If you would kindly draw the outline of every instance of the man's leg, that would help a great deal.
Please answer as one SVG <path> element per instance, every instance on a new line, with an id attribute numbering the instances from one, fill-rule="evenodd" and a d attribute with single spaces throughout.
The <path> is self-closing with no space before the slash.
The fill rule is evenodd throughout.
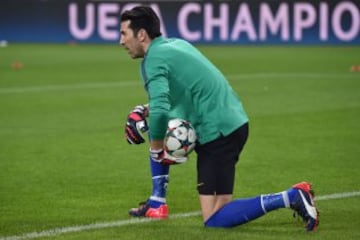
<path id="1" fill-rule="evenodd" d="M 195 149 L 198 155 L 197 163 L 198 183 L 197 187 L 202 211 L 203 220 L 206 222 L 210 216 L 211 216 L 225 205 L 231 203 L 235 176 L 235 166 L 238 161 L 241 152 L 246 142 L 248 135 L 248 124 L 245 124 L 227 136 L 222 136 L 215 140 L 206 144 L 197 146 Z"/>
<path id="2" fill-rule="evenodd" d="M 224 206 L 216 212 L 205 222 L 205 226 L 210 227 L 231 227 L 243 224 L 253 220 L 262 216 L 268 212 L 281 208 L 290 208 L 297 212 L 303 219 L 306 224 L 306 231 L 314 231 L 319 222 L 319 216 L 314 204 L 313 198 L 314 196 L 310 184 L 306 182 L 302 182 L 295 185 L 291 188 L 289 190 L 273 194 L 262 195 L 252 198 L 234 200 Z"/>
<path id="3" fill-rule="evenodd" d="M 199 194 L 200 206 L 201 204 L 203 220 L 205 222 L 207 219 L 221 208 L 232 200 L 232 196 L 231 194 L 221 195 L 205 195 Z"/>
<path id="4" fill-rule="evenodd" d="M 150 206 L 156 208 L 160 206 L 161 205 L 166 204 L 166 197 L 167 187 L 169 180 L 169 171 L 170 169 L 169 165 L 164 165 L 160 163 L 154 161 L 150 159 L 150 165 L 152 180 L 152 193 L 150 197 L 148 202 Z"/>
<path id="5" fill-rule="evenodd" d="M 169 213 L 168 212 L 168 207 L 166 203 L 166 197 L 167 187 L 169 180 L 169 175 L 170 165 L 164 165 L 160 163 L 154 161 L 150 159 L 150 165 L 152 180 L 152 192 L 150 198 L 146 201 L 139 204 L 141 205 L 137 208 L 134 208 L 129 211 L 129 215 L 136 217 L 162 218 L 167 218 Z"/>

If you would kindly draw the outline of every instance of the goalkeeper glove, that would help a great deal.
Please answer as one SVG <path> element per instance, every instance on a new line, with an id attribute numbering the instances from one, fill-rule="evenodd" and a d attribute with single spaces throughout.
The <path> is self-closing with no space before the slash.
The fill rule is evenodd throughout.
<path id="1" fill-rule="evenodd" d="M 144 133 L 148 130 L 148 126 L 145 113 L 148 109 L 143 105 L 138 105 L 131 111 L 127 117 L 127 120 L 125 128 L 125 137 L 129 144 L 140 144 L 145 142 L 145 139 L 142 137 L 142 133 Z"/>
<path id="2" fill-rule="evenodd" d="M 187 157 L 176 157 L 169 155 L 166 151 L 162 150 L 164 149 L 154 150 L 150 148 L 150 156 L 151 160 L 165 165 L 170 165 L 183 163 L 187 161 Z"/>

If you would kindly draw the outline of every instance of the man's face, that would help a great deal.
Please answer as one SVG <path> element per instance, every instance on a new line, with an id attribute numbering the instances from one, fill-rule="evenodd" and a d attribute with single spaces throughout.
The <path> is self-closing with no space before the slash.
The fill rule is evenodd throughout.
<path id="1" fill-rule="evenodd" d="M 144 57 L 145 53 L 142 45 L 140 39 L 136 36 L 134 36 L 134 32 L 130 27 L 129 29 L 130 21 L 131 20 L 128 20 L 126 21 L 121 22 L 121 32 L 120 43 L 123 47 L 124 46 L 131 58 L 135 59 L 136 58 L 140 58 Z"/>

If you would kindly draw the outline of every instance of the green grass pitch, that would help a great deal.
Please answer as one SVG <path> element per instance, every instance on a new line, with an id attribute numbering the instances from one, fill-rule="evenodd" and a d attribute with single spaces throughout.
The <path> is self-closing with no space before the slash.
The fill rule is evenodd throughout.
<path id="1" fill-rule="evenodd" d="M 164 221 L 132 222 L 127 214 L 128 209 L 149 196 L 150 188 L 147 145 L 131 146 L 126 143 L 123 131 L 126 115 L 134 105 L 148 101 L 139 76 L 138 61 L 131 60 L 124 49 L 111 45 L 29 45 L 12 44 L 0 49 L 0 239 L 31 239 L 31 235 L 22 235 L 36 232 L 45 234 L 32 236 L 41 239 L 247 239 L 360 239 L 360 196 L 317 201 L 320 212 L 320 225 L 317 231 L 311 234 L 305 233 L 302 223 L 292 217 L 292 212 L 286 209 L 275 211 L 253 222 L 231 229 L 206 229 L 202 226 L 196 189 L 195 152 L 188 163 L 172 167 L 168 196 L 168 201 L 173 218 Z M 259 194 L 281 191 L 300 181 L 305 180 L 312 182 L 317 196 L 360 191 L 360 72 L 350 72 L 351 65 L 360 65 L 360 47 L 248 46 L 198 46 L 201 50 L 222 70 L 241 97 L 250 118 L 250 137 L 237 168 L 235 198 L 255 196 Z M 72 227 L 91 226 L 95 223 L 105 223 L 105 227 L 85 229 L 66 233 Z M 11 68 L 17 60 L 24 65 L 18 69 Z M 119 225 L 112 227 L 108 224 L 121 221 Z M 64 230 L 47 232 L 59 228 Z"/>

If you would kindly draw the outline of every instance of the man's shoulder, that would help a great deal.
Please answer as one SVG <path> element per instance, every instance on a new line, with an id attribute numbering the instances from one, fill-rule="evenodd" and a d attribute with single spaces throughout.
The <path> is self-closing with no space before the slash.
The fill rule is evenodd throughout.
<path id="1" fill-rule="evenodd" d="M 161 40 L 157 42 L 158 43 L 154 45 L 154 49 L 161 50 L 169 50 L 183 47 L 187 46 L 191 46 L 191 44 L 187 41 L 183 39 L 179 38 L 161 38 Z"/>

